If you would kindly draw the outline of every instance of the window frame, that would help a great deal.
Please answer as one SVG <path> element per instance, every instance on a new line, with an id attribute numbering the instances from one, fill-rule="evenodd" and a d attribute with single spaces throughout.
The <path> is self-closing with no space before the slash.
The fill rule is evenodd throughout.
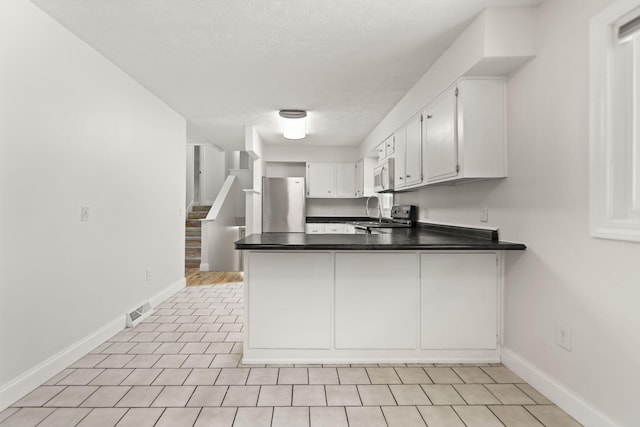
<path id="1" fill-rule="evenodd" d="M 590 20 L 589 60 L 590 84 L 589 107 L 589 148 L 590 236 L 597 238 L 640 242 L 640 215 L 637 198 L 640 193 L 640 121 L 640 79 L 636 76 L 640 62 L 640 36 L 636 35 L 630 47 L 622 48 L 616 32 L 621 21 L 633 14 L 640 17 L 640 0 L 619 0 Z M 635 70 L 630 71 L 633 82 L 630 92 L 633 99 L 620 98 L 620 82 L 613 77 L 619 71 L 613 68 L 621 56 L 623 49 L 635 51 Z"/>

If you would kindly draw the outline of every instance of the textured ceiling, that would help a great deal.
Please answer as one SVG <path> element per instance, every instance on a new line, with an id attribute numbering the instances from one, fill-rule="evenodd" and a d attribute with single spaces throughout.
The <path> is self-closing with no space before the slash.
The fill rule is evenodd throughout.
<path id="1" fill-rule="evenodd" d="M 189 120 L 189 136 L 192 141 L 214 143 L 227 148 L 242 148 L 245 125 L 254 125 L 267 143 L 287 143 L 279 133 L 278 109 L 304 109 L 309 111 L 308 137 L 301 143 L 317 145 L 357 145 L 368 134 L 476 15 L 486 7 L 538 5 L 541 0 L 31 0 Z"/>

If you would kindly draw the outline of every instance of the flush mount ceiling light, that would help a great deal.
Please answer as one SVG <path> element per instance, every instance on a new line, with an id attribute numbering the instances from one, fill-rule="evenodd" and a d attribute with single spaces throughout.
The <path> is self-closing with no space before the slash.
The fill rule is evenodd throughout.
<path id="1" fill-rule="evenodd" d="M 296 140 L 301 139 L 306 137 L 306 124 L 307 112 L 302 110 L 280 110 L 279 114 L 282 124 L 282 131 L 284 138 Z"/>

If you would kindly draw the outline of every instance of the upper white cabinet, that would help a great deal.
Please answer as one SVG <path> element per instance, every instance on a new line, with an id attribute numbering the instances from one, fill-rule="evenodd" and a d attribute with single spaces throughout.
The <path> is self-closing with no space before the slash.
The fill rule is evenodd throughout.
<path id="1" fill-rule="evenodd" d="M 335 163 L 314 162 L 316 163 L 307 163 L 306 186 L 307 184 L 307 197 L 318 198 L 335 197 L 336 191 L 336 172 Z"/>
<path id="2" fill-rule="evenodd" d="M 373 174 L 373 170 L 377 162 L 375 158 L 362 158 L 356 165 L 355 176 L 355 193 L 357 198 L 368 197 L 375 194 L 374 189 Z"/>
<path id="3" fill-rule="evenodd" d="M 506 176 L 505 99 L 505 85 L 503 79 L 464 79 L 441 96 L 423 112 L 424 160 L 427 184 L 458 180 L 458 181 L 492 178 L 501 178 Z"/>
<path id="4" fill-rule="evenodd" d="M 390 157 L 394 157 L 394 184 L 395 188 L 400 188 L 405 187 L 405 128 L 403 127 L 394 133 L 390 139 L 394 147 L 394 154 Z"/>
<path id="5" fill-rule="evenodd" d="M 396 131 L 390 139 L 393 141 L 394 149 L 394 153 L 390 156 L 394 158 L 394 185 L 396 189 L 402 189 L 408 187 L 420 185 L 422 181 L 422 116 L 418 115 L 413 118 L 405 125 Z"/>
<path id="6" fill-rule="evenodd" d="M 336 197 L 352 198 L 356 196 L 356 163 L 336 163 Z"/>
<path id="7" fill-rule="evenodd" d="M 356 164 L 351 162 L 347 163 L 322 162 L 307 163 L 307 173 L 306 177 L 307 191 L 307 197 L 312 198 L 356 198 Z"/>
<path id="8" fill-rule="evenodd" d="M 404 149 L 405 153 L 404 172 L 404 186 L 410 186 L 417 185 L 422 183 L 422 116 L 418 115 L 408 122 L 405 127 L 405 144 Z"/>

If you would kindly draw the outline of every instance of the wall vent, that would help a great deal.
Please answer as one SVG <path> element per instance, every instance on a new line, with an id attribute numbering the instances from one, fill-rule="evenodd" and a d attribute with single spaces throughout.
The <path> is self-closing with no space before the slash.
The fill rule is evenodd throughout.
<path id="1" fill-rule="evenodd" d="M 152 308 L 149 302 L 147 302 L 142 305 L 131 312 L 126 314 L 126 327 L 129 328 L 136 326 L 138 324 L 152 313 Z"/>

